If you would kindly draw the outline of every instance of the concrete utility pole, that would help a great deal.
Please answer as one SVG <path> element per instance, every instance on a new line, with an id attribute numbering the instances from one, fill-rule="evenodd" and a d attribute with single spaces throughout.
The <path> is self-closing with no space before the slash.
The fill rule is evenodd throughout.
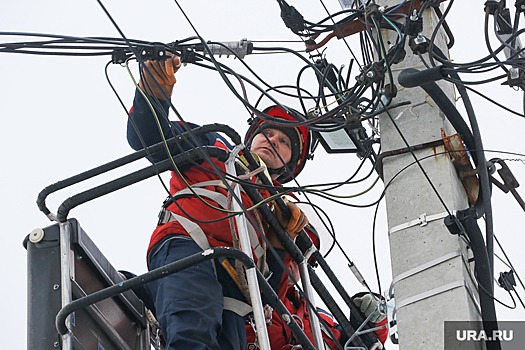
<path id="1" fill-rule="evenodd" d="M 384 113 L 380 118 L 381 144 L 384 157 L 382 163 L 385 184 L 389 184 L 386 193 L 386 199 L 391 257 L 399 346 L 401 350 L 444 349 L 444 321 L 481 321 L 476 285 L 473 281 L 473 266 L 467 262 L 470 252 L 460 237 L 450 234 L 442 221 L 451 211 L 466 209 L 468 205 L 466 193 L 449 156 L 443 153 L 446 149 L 440 144 L 443 129 L 448 136 L 455 133 L 451 125 L 428 95 L 420 88 L 403 88 L 397 81 L 398 73 L 406 68 L 427 69 L 416 54 L 406 45 L 407 56 L 401 63 L 392 66 L 394 73 L 394 83 L 399 90 L 394 102 L 411 101 L 411 105 L 390 110 L 391 117 Z M 423 36 L 430 38 L 438 19 L 431 7 L 423 13 Z M 414 152 L 424 170 L 445 204 L 442 203 L 407 147 L 393 123 L 393 118 L 410 146 L 424 145 Z M 396 43 L 397 32 L 385 29 L 382 33 L 384 42 Z M 444 53 L 448 53 L 444 33 L 438 33 L 435 43 Z M 451 84 L 442 81 L 437 83 L 454 102 L 454 90 Z M 399 4 L 398 0 L 383 0 L 380 5 L 389 7 Z M 481 349 L 472 344 L 470 349 Z M 423 55 L 428 62 L 428 53 Z"/>

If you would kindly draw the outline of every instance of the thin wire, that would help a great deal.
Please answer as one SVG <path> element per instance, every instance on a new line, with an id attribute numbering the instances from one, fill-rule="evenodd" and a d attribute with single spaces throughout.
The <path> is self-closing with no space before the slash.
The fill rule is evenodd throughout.
<path id="1" fill-rule="evenodd" d="M 362 69 L 362 65 L 357 58 L 354 53 L 347 41 L 346 37 L 344 37 L 343 40 L 349 52 L 357 63 L 360 69 L 361 67 Z M 326 6 L 323 1 L 324 0 L 319 0 L 322 6 L 330 17 L 334 25 L 336 24 L 332 16 L 330 16 L 330 14 Z"/>
<path id="2" fill-rule="evenodd" d="M 400 129 L 395 120 L 388 109 L 386 109 L 385 112 L 394 126 L 400 136 L 407 147 L 410 153 L 418 165 L 419 168 L 434 192 L 441 203 L 449 215 L 451 215 L 451 212 L 435 186 L 419 161 L 411 147 L 406 138 Z"/>
<path id="3" fill-rule="evenodd" d="M 108 68 L 111 61 L 106 64 L 105 69 L 105 73 L 106 79 L 110 87 L 114 93 L 120 104 L 124 110 L 129 120 L 131 120 L 130 114 L 126 106 L 117 91 L 112 84 L 108 74 Z M 169 190 L 162 178 L 160 172 L 157 167 L 155 163 L 153 163 L 153 167 L 158 178 L 161 184 L 165 191 L 169 194 Z M 144 140 L 138 129 L 137 125 L 132 121 L 132 125 L 141 143 L 145 144 Z M 144 148 L 147 156 L 151 158 L 151 153 L 148 148 Z"/>

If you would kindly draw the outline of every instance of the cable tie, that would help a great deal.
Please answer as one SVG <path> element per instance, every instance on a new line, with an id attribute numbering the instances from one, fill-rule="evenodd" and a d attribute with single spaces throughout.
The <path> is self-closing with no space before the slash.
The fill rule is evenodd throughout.
<path id="1" fill-rule="evenodd" d="M 392 227 L 389 231 L 389 235 L 402 230 L 408 228 L 418 225 L 422 227 L 426 226 L 429 222 L 444 218 L 450 215 L 453 215 L 457 212 L 453 210 L 450 212 L 445 212 L 433 215 L 428 215 L 425 213 L 421 214 L 417 219 Z"/>

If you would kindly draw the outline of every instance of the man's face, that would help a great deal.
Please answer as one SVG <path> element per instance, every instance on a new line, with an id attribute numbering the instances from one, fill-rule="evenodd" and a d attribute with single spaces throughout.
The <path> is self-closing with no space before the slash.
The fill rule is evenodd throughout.
<path id="1" fill-rule="evenodd" d="M 262 131 L 263 132 L 257 134 L 253 139 L 251 145 L 251 151 L 258 155 L 270 169 L 278 169 L 282 167 L 291 160 L 291 154 L 292 154 L 290 138 L 283 132 L 277 129 L 267 128 Z M 281 161 L 281 157 L 284 162 Z"/>

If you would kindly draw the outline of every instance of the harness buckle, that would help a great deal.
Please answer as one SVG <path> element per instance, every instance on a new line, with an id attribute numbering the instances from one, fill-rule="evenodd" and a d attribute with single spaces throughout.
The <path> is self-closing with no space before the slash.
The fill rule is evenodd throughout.
<path id="1" fill-rule="evenodd" d="M 163 205 L 160 210 L 158 214 L 158 219 L 157 226 L 163 225 L 164 224 L 168 221 L 169 217 L 169 212 Z"/>

